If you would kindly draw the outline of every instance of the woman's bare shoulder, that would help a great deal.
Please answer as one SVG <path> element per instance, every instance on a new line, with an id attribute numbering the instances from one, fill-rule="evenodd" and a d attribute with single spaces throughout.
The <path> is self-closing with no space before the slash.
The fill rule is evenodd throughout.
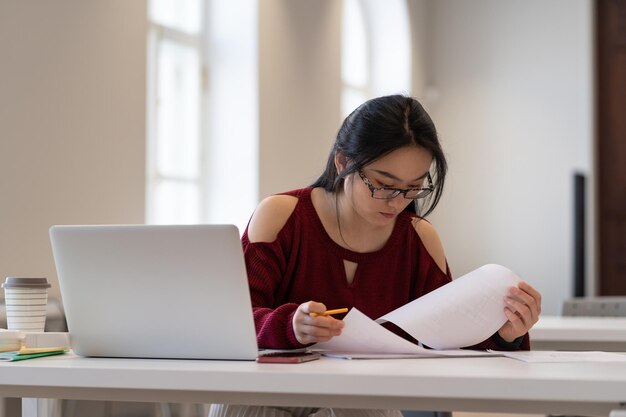
<path id="1" fill-rule="evenodd" d="M 412 222 L 413 226 L 420 238 L 426 249 L 433 259 L 444 273 L 447 273 L 447 266 L 445 252 L 440 238 L 438 233 L 433 225 L 425 219 L 415 218 Z"/>
<path id="2" fill-rule="evenodd" d="M 256 209 L 252 217 L 248 226 L 248 239 L 252 242 L 270 242 L 275 241 L 276 237 L 287 221 L 293 212 L 298 201 L 297 197 L 289 195 L 272 195 L 262 200 Z"/>

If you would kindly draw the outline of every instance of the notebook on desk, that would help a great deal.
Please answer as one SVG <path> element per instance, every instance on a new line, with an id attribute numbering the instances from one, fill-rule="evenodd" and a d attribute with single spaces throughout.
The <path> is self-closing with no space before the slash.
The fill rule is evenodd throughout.
<path id="1" fill-rule="evenodd" d="M 237 228 L 232 225 L 192 225 L 188 226 L 121 225 L 117 226 L 53 226 L 49 232 L 69 331 L 75 353 L 82 356 L 106 357 L 254 360 L 258 354 L 250 297 L 242 248 Z"/>

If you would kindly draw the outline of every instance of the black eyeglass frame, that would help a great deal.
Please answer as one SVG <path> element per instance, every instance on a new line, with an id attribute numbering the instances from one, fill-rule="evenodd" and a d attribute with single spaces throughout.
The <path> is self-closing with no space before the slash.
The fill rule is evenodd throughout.
<path id="1" fill-rule="evenodd" d="M 428 187 L 422 187 L 403 189 L 388 187 L 374 187 L 370 180 L 365 175 L 361 169 L 358 173 L 360 177 L 370 190 L 373 199 L 390 200 L 402 194 L 405 199 L 412 200 L 416 200 L 424 198 L 431 194 L 434 190 L 432 179 L 430 172 L 427 175 L 426 179 L 428 183 Z M 374 194 L 378 191 L 393 191 L 389 196 L 377 196 Z M 420 193 L 414 197 L 407 197 L 407 193 L 418 190 Z"/>

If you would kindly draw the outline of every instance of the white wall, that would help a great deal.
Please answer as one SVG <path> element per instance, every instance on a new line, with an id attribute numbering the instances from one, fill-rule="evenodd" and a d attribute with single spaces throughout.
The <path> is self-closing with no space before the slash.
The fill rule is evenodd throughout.
<path id="1" fill-rule="evenodd" d="M 48 235 L 48 228 L 54 224 L 79 223 L 142 223 L 144 219 L 145 173 L 146 0 L 90 2 L 75 0 L 36 1 L 30 0 L 2 0 L 0 8 L 0 279 L 9 276 L 47 276 L 52 283 L 51 296 L 60 295 Z"/>
<path id="2" fill-rule="evenodd" d="M 412 74 L 411 83 L 411 94 L 419 100 L 426 107 L 429 103 L 426 96 L 429 88 L 432 84 L 430 76 L 431 72 L 432 39 L 430 21 L 431 11 L 430 0 L 407 0 L 407 9 L 409 16 L 411 32 L 411 47 L 412 51 L 411 60 L 411 70 Z"/>
<path id="3" fill-rule="evenodd" d="M 333 0 L 264 0 L 259 2 L 259 193 L 260 199 L 271 194 L 309 185 L 321 173 L 340 124 L 340 95 L 341 91 L 340 54 L 341 34 L 340 30 L 341 2 Z"/>
<path id="4" fill-rule="evenodd" d="M 485 263 L 500 263 L 512 269 L 537 287 L 544 294 L 544 311 L 549 314 L 560 313 L 562 300 L 571 296 L 573 269 L 573 171 L 580 170 L 592 174 L 592 48 L 591 3 L 587 0 L 516 1 L 484 0 L 438 0 L 431 3 L 430 35 L 431 39 L 429 87 L 437 91 L 438 99 L 431 103 L 430 108 L 450 163 L 449 180 L 442 200 L 432 219 L 441 234 L 454 275 L 459 276 Z"/>

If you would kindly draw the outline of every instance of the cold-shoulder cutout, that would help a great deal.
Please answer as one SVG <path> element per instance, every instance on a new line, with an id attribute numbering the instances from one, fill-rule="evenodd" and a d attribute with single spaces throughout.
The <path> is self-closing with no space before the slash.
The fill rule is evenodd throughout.
<path id="1" fill-rule="evenodd" d="M 430 255 L 439 267 L 444 273 L 447 273 L 447 264 L 444 250 L 439 236 L 433 225 L 425 219 L 415 218 L 412 222 L 413 226 L 418 234 L 424 246 Z"/>
<path id="2" fill-rule="evenodd" d="M 298 201 L 298 197 L 287 195 L 274 195 L 266 198 L 258 205 L 252 217 L 248 226 L 248 238 L 250 242 L 273 242 L 293 212 Z"/>

